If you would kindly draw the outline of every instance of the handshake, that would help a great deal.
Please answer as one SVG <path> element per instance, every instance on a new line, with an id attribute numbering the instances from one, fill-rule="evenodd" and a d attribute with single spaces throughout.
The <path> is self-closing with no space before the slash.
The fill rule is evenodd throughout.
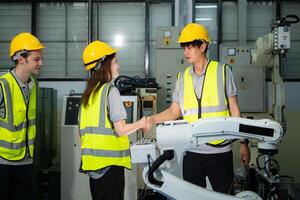
<path id="1" fill-rule="evenodd" d="M 136 123 L 138 123 L 141 130 L 146 133 L 147 132 L 150 130 L 153 124 L 153 118 L 151 116 L 147 116 L 142 118 Z"/>

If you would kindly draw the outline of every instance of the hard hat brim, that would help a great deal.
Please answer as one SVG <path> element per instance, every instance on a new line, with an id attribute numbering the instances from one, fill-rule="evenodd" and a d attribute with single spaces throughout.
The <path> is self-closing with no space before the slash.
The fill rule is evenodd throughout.
<path id="1" fill-rule="evenodd" d="M 33 51 L 41 50 L 45 48 L 46 48 L 46 47 L 42 45 L 43 46 L 38 47 L 40 48 L 28 49 L 20 50 L 15 52 L 11 52 L 10 55 L 10 57 L 12 57 L 16 55 L 16 53 L 20 52 L 21 51 L 28 51 L 26 52 Z"/>
<path id="2" fill-rule="evenodd" d="M 96 63 L 100 60 L 99 59 L 94 62 L 85 66 L 85 70 L 87 71 L 93 68 L 98 64 Z M 109 53 L 111 54 L 106 55 L 108 56 L 111 55 L 115 53 L 117 53 L 118 49 L 112 49 L 113 50 Z"/>
<path id="3" fill-rule="evenodd" d="M 85 67 L 86 72 L 87 71 L 95 67 L 97 63 L 97 62 L 90 64 L 86 66 Z"/>
<path id="4" fill-rule="evenodd" d="M 207 40 L 203 39 L 197 39 L 190 41 L 192 40 L 187 40 L 179 39 L 178 38 L 177 43 L 185 43 L 192 42 L 196 40 L 199 40 L 204 41 L 208 43 L 210 43 L 210 39 Z"/>

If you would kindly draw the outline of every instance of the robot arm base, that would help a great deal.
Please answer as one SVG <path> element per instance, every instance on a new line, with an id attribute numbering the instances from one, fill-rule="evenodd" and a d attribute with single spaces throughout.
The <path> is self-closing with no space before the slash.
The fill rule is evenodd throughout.
<path id="1" fill-rule="evenodd" d="M 218 199 L 227 200 L 239 200 L 243 199 L 256 200 L 263 200 L 256 193 L 249 191 L 245 191 L 240 193 L 235 196 L 233 196 L 213 191 L 208 190 L 183 180 L 169 173 L 164 170 L 160 170 L 161 176 L 162 174 L 163 184 L 160 186 L 149 183 L 148 176 L 148 167 L 145 167 L 143 173 L 143 177 L 146 184 L 151 188 L 167 197 L 170 197 L 171 199 L 182 200 L 188 199 L 191 200 L 197 200 L 201 199 L 206 200 L 220 200 Z"/>

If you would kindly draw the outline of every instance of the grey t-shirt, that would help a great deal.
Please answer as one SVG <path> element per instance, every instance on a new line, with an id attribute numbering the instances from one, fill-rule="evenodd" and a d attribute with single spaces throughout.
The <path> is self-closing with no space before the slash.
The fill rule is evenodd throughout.
<path id="1" fill-rule="evenodd" d="M 127 114 L 125 108 L 121 99 L 121 96 L 118 89 L 116 87 L 112 87 L 109 92 L 108 97 L 108 108 L 111 122 L 116 122 L 120 120 L 126 120 L 127 118 Z"/>
<path id="2" fill-rule="evenodd" d="M 31 90 L 33 86 L 31 79 L 30 78 L 27 84 L 24 84 L 21 80 L 16 74 L 16 70 L 14 68 L 11 72 L 12 74 L 16 79 L 18 83 L 22 90 L 23 95 L 26 103 L 27 104 L 29 100 L 29 95 Z M 7 165 L 25 165 L 32 164 L 33 160 L 32 157 L 31 159 L 28 152 L 26 152 L 25 158 L 19 161 L 9 161 L 4 159 L 0 157 L 0 164 Z M 2 119 L 5 115 L 5 107 L 4 103 L 2 87 L 0 87 L 1 88 L 0 91 L 0 117 L 2 117 Z"/>
<path id="3" fill-rule="evenodd" d="M 122 101 L 121 98 L 119 91 L 116 87 L 112 87 L 109 92 L 108 97 L 108 107 L 110 119 L 112 123 L 116 122 L 120 120 L 126 120 L 127 116 L 127 114 Z M 111 167 L 107 167 L 102 169 L 95 171 L 97 172 L 89 172 L 88 174 L 90 177 L 94 179 L 98 179 L 102 177 L 110 168 Z"/>
<path id="4" fill-rule="evenodd" d="M 232 149 L 232 145 L 230 145 L 223 147 L 216 148 L 205 144 L 201 144 L 196 148 L 188 151 L 197 152 L 195 153 L 209 154 L 222 153 L 230 151 Z M 226 80 L 226 89 L 227 97 L 229 98 L 237 95 L 237 89 L 232 72 L 230 66 L 226 65 L 225 71 L 226 75 L 225 74 Z M 195 92 L 198 98 L 201 98 L 202 90 L 203 86 L 203 82 L 206 66 L 202 73 L 198 76 L 191 67 L 190 74 L 192 74 L 192 79 Z M 179 99 L 179 94 L 178 81 L 177 79 L 173 93 L 172 100 L 172 102 L 177 102 L 180 106 Z"/>

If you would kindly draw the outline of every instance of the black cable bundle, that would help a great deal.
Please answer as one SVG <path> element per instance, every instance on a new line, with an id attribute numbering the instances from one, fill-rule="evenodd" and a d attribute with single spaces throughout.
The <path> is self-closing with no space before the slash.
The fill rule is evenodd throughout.
<path id="1" fill-rule="evenodd" d="M 119 90 L 122 95 L 127 94 L 136 94 L 136 88 L 156 88 L 158 89 L 159 87 L 156 81 L 155 82 L 155 78 L 144 78 L 137 76 L 132 77 L 126 76 L 119 76 L 114 82 L 115 85 Z"/>

